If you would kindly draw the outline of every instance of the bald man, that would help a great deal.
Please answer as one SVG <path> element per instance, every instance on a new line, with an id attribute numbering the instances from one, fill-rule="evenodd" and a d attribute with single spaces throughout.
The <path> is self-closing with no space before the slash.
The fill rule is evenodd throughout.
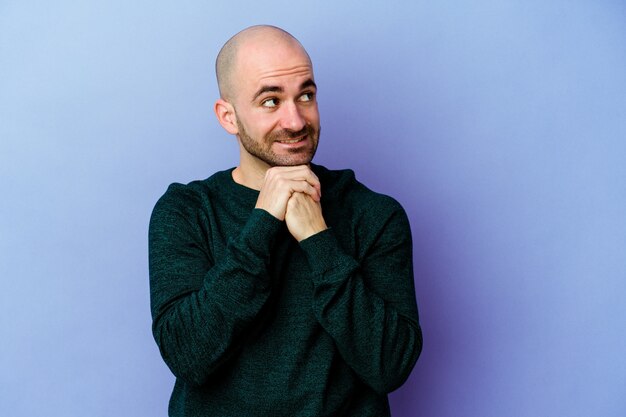
<path id="1" fill-rule="evenodd" d="M 240 158 L 238 166 L 186 185 L 172 184 L 155 206 L 150 223 L 150 278 L 153 333 L 165 362 L 177 378 L 169 406 L 169 416 L 390 416 L 387 394 L 405 382 L 421 351 L 422 341 L 413 286 L 411 237 L 407 217 L 401 206 L 390 197 L 372 192 L 357 181 L 351 170 L 332 171 L 311 163 L 318 145 L 320 126 L 312 61 L 300 43 L 288 33 L 273 26 L 255 26 L 239 32 L 224 45 L 217 58 L 216 67 L 220 96 L 213 107 L 220 125 L 238 139 Z"/>

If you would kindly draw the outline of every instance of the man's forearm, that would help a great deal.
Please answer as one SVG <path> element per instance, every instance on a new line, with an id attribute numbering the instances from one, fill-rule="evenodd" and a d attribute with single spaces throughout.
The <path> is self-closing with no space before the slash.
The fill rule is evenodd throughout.
<path id="1" fill-rule="evenodd" d="M 301 242 L 314 272 L 313 308 L 319 322 L 334 340 L 339 351 L 346 362 L 364 382 L 380 393 L 387 393 L 401 385 L 408 376 L 421 351 L 422 339 L 414 298 L 410 238 L 410 232 L 404 232 L 397 236 L 390 234 L 384 238 L 391 242 L 409 238 L 408 243 L 387 246 L 387 250 L 372 254 L 369 262 L 361 264 L 344 252 L 333 235 L 332 230 L 328 230 Z M 375 289 L 365 284 L 377 282 L 379 288 Z M 395 230 L 402 230 L 399 225 Z"/>
<path id="2" fill-rule="evenodd" d="M 163 224 L 157 219 L 151 224 L 150 241 L 151 300 L 153 305 L 153 333 L 165 361 L 175 375 L 194 385 L 202 384 L 208 380 L 214 370 L 237 350 L 242 342 L 242 335 L 257 323 L 258 315 L 271 293 L 271 282 L 267 272 L 271 243 L 281 223 L 262 210 L 255 210 L 239 236 L 229 241 L 226 256 L 216 260 L 213 265 L 199 261 L 206 256 L 183 241 L 185 232 L 180 230 L 184 223 L 175 224 Z M 176 228 L 175 232 L 167 229 Z"/>

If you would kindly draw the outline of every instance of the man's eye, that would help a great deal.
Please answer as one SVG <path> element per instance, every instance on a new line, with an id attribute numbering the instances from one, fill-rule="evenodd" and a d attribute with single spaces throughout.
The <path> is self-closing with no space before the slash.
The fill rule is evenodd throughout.
<path id="1" fill-rule="evenodd" d="M 300 101 L 305 102 L 311 101 L 313 98 L 313 93 L 309 92 L 305 93 L 300 96 Z"/>
<path id="2" fill-rule="evenodd" d="M 277 103 L 277 100 L 273 98 L 271 98 L 266 100 L 265 100 L 261 103 L 263 107 L 271 108 L 276 107 Z"/>

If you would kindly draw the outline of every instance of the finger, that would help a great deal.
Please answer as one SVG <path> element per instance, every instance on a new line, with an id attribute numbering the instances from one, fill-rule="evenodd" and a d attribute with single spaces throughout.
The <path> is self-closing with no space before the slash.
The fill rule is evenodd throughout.
<path id="1" fill-rule="evenodd" d="M 294 193 L 300 193 L 305 194 L 311 197 L 315 201 L 320 201 L 321 197 L 318 188 L 314 187 L 309 183 L 305 181 L 299 180 L 301 181 L 293 181 L 291 185 L 292 197 Z"/>
<path id="2" fill-rule="evenodd" d="M 319 179 L 311 169 L 306 165 L 301 165 L 297 166 L 287 166 L 273 167 L 269 169 L 266 173 L 266 177 L 278 177 L 292 179 L 306 180 L 312 184 L 319 183 Z"/>
<path id="3" fill-rule="evenodd" d="M 299 166 L 298 169 L 287 171 L 284 173 L 285 177 L 289 179 L 294 180 L 306 181 L 312 186 L 317 189 L 319 195 L 321 196 L 321 184 L 319 179 L 311 169 L 307 166 Z"/>
<path id="4" fill-rule="evenodd" d="M 303 203 L 309 203 L 314 202 L 312 203 L 318 204 L 318 201 L 314 200 L 314 198 L 310 195 L 306 193 L 302 192 L 294 192 L 290 198 L 289 201 L 290 203 L 294 202 L 302 204 Z"/>

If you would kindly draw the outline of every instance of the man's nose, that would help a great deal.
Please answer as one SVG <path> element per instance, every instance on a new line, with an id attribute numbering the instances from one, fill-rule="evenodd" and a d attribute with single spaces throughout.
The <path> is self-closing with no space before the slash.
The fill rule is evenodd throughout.
<path id="1" fill-rule="evenodd" d="M 284 104 L 282 109 L 283 113 L 281 116 L 281 125 L 283 129 L 287 129 L 295 132 L 303 129 L 306 124 L 306 121 L 302 114 L 301 110 L 297 104 L 293 102 L 289 102 Z"/>

